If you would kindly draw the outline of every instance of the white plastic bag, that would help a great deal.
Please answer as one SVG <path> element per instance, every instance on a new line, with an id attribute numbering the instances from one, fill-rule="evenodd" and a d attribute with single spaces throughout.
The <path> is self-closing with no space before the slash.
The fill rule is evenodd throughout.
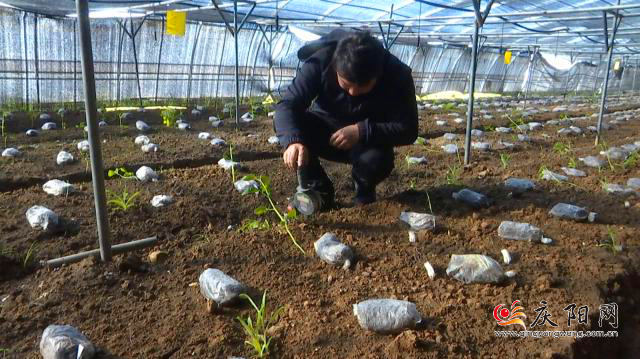
<path id="1" fill-rule="evenodd" d="M 13 157 L 13 158 L 21 156 L 21 152 L 17 149 L 15 148 L 6 148 L 2 153 L 2 157 Z"/>
<path id="2" fill-rule="evenodd" d="M 140 135 L 135 138 L 134 143 L 137 145 L 145 145 L 150 143 L 151 142 L 149 138 L 150 137 L 148 137 L 144 135 Z"/>
<path id="3" fill-rule="evenodd" d="M 158 207 L 162 207 L 166 206 L 175 202 L 174 198 L 172 196 L 166 195 L 157 195 L 152 198 L 151 203 L 152 206 L 157 208 Z"/>
<path id="4" fill-rule="evenodd" d="M 211 138 L 211 134 L 207 132 L 201 132 L 198 134 L 198 138 L 201 139 L 207 140 Z"/>
<path id="5" fill-rule="evenodd" d="M 49 209 L 45 207 L 36 205 L 28 209 L 26 213 L 27 220 L 32 228 L 39 228 L 46 231 L 55 231 L 59 223 L 59 216 Z"/>
<path id="6" fill-rule="evenodd" d="M 90 149 L 90 145 L 88 140 L 82 140 L 84 141 L 80 141 L 77 145 L 77 149 L 81 151 L 82 152 L 88 152 Z"/>
<path id="7" fill-rule="evenodd" d="M 159 177 L 155 171 L 149 167 L 147 166 L 141 166 L 136 172 L 136 176 L 141 182 L 158 181 Z"/>
<path id="8" fill-rule="evenodd" d="M 149 143 L 141 146 L 141 150 L 146 153 L 156 152 L 160 149 L 159 148 L 156 144 L 150 143 Z"/>
<path id="9" fill-rule="evenodd" d="M 56 161 L 57 165 L 65 165 L 74 162 L 74 157 L 68 152 L 64 151 L 60 151 L 57 156 Z"/>
<path id="10" fill-rule="evenodd" d="M 357 317 L 359 325 L 364 329 L 384 334 L 391 334 L 414 328 L 422 319 L 421 315 L 417 310 L 415 304 L 407 301 L 391 299 L 369 299 L 353 305 L 353 314 Z"/>
<path id="11" fill-rule="evenodd" d="M 232 167 L 237 170 L 240 164 L 240 163 L 222 158 L 218 161 L 218 165 L 224 169 L 227 170 L 231 169 Z"/>
<path id="12" fill-rule="evenodd" d="M 33 137 L 37 136 L 40 133 L 36 130 L 34 129 L 30 129 L 26 131 L 26 136 Z"/>
<path id="13" fill-rule="evenodd" d="M 148 124 L 143 121 L 139 120 L 137 120 L 135 125 L 138 130 L 144 132 L 149 131 L 151 128 Z"/>
<path id="14" fill-rule="evenodd" d="M 215 146 L 219 146 L 226 145 L 226 143 L 223 139 L 219 138 L 215 138 L 211 140 L 210 144 Z"/>
<path id="15" fill-rule="evenodd" d="M 43 190 L 47 193 L 56 196 L 67 195 L 75 191 L 74 186 L 69 183 L 57 179 L 53 179 L 46 182 L 43 186 Z"/>
<path id="16" fill-rule="evenodd" d="M 277 136 L 270 136 L 268 139 L 268 143 L 273 144 L 279 144 L 279 140 Z"/>
<path id="17" fill-rule="evenodd" d="M 201 294 L 206 298 L 215 302 L 216 304 L 221 305 L 232 301 L 241 294 L 247 292 L 247 287 L 243 284 L 219 270 L 210 268 L 203 271 L 199 277 L 199 285 Z"/>
<path id="18" fill-rule="evenodd" d="M 248 180 L 250 181 L 240 179 L 234 183 L 234 187 L 242 194 L 247 194 L 253 188 L 257 189 L 259 188 L 259 184 L 254 180 Z"/>
<path id="19" fill-rule="evenodd" d="M 90 359 L 94 357 L 95 351 L 94 346 L 85 335 L 72 326 L 66 325 L 49 325 L 43 332 L 39 347 L 43 359 Z"/>
<path id="20" fill-rule="evenodd" d="M 314 249 L 319 258 L 328 263 L 333 265 L 337 265 L 341 266 L 345 269 L 347 269 L 351 266 L 354 255 L 350 247 L 340 242 L 333 233 L 326 233 L 314 243 Z"/>
<path id="21" fill-rule="evenodd" d="M 43 124 L 41 128 L 43 130 L 53 130 L 57 128 L 57 127 L 56 123 L 52 122 L 47 122 Z"/>
<path id="22" fill-rule="evenodd" d="M 421 230 L 434 230 L 436 223 L 436 217 L 432 215 L 424 213 L 408 212 L 401 212 L 400 220 L 406 223 L 410 226 L 412 230 L 416 231 Z"/>
<path id="23" fill-rule="evenodd" d="M 447 275 L 451 276 L 456 279 L 465 283 L 500 283 L 505 279 L 504 272 L 499 263 L 490 257 L 478 254 L 471 254 L 461 255 L 453 254 L 446 270 Z"/>

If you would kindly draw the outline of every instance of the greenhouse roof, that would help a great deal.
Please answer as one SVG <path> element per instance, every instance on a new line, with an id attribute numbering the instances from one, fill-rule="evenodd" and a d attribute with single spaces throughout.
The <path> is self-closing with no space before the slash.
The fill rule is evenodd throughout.
<path id="1" fill-rule="evenodd" d="M 238 1 L 237 10 L 240 19 L 249 14 L 247 22 L 262 25 L 293 25 L 321 34 L 339 26 L 365 28 L 404 43 L 455 44 L 467 45 L 473 32 L 476 14 L 473 0 L 448 1 L 440 0 L 257 0 L 253 1 Z M 615 17 L 618 13 L 622 18 L 616 38 L 616 50 L 631 54 L 640 53 L 640 4 L 636 1 L 582 0 L 495 0 L 481 32 L 483 44 L 494 46 L 525 49 L 531 46 L 539 46 L 542 50 L 568 53 L 584 51 L 605 52 L 605 42 L 603 14 L 607 14 L 607 26 L 610 37 L 615 25 Z M 125 0 L 110 1 L 95 0 L 90 2 L 91 16 L 96 18 L 161 17 L 169 10 L 186 11 L 190 21 L 224 23 L 233 21 L 234 1 L 218 0 L 213 4 L 211 0 L 173 0 L 159 1 Z M 0 5 L 50 16 L 69 17 L 75 13 L 75 2 L 71 0 L 50 1 L 46 0 L 1 0 Z M 489 2 L 483 0 L 479 9 L 484 10 Z"/>

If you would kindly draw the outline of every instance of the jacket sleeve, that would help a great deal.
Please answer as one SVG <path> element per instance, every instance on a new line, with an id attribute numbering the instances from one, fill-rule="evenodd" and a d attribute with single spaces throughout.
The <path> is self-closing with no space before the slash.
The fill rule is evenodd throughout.
<path id="1" fill-rule="evenodd" d="M 288 87 L 283 98 L 277 105 L 274 123 L 275 130 L 278 137 L 283 148 L 287 148 L 292 143 L 305 143 L 301 129 L 301 121 L 303 121 L 305 112 L 318 94 L 321 83 L 321 76 L 322 70 L 320 62 L 316 58 L 311 58 L 301 67 L 296 76 Z"/>
<path id="2" fill-rule="evenodd" d="M 373 145 L 380 145 L 397 146 L 408 145 L 414 143 L 418 135 L 418 117 L 417 106 L 414 83 L 410 70 L 405 70 L 394 89 L 389 89 L 388 93 L 395 94 L 390 100 L 390 108 L 388 118 L 381 118 L 376 121 L 369 118 L 358 123 L 359 132 L 362 143 Z"/>

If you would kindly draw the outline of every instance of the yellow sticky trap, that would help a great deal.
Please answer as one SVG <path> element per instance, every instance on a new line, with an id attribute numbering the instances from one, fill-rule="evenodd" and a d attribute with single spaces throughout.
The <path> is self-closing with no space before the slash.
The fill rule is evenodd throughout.
<path id="1" fill-rule="evenodd" d="M 183 36 L 185 35 L 186 25 L 186 12 L 180 12 L 169 10 L 167 13 L 167 20 L 166 33 L 170 35 Z"/>
<path id="2" fill-rule="evenodd" d="M 416 96 L 416 101 L 419 101 L 417 102 L 422 101 L 421 97 L 417 95 Z"/>
<path id="3" fill-rule="evenodd" d="M 267 97 L 263 100 L 262 104 L 265 105 L 273 104 L 275 102 L 271 95 L 267 95 Z"/>
<path id="4" fill-rule="evenodd" d="M 614 71 L 619 71 L 621 66 L 621 61 L 620 59 L 616 59 L 614 63 Z"/>
<path id="5" fill-rule="evenodd" d="M 512 52 L 510 51 L 506 51 L 504 55 L 504 63 L 508 65 L 509 64 L 511 63 L 512 56 Z"/>

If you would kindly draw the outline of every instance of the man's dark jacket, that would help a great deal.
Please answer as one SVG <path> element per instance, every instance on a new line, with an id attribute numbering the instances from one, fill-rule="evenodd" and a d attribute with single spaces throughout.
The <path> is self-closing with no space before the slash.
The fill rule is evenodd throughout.
<path id="1" fill-rule="evenodd" d="M 349 35 L 347 31 L 337 30 L 320 39 L 301 48 L 298 55 L 301 60 L 306 60 L 289 86 L 282 100 L 276 105 L 275 128 L 281 144 L 285 148 L 296 142 L 305 144 L 305 136 L 313 136 L 313 133 L 303 133 L 303 121 L 322 121 L 334 132 L 348 125 L 358 124 L 361 143 L 365 145 L 384 146 L 396 146 L 412 144 L 417 137 L 418 127 L 418 118 L 414 84 L 411 74 L 411 69 L 388 51 L 384 51 L 384 62 L 382 74 L 372 91 L 364 95 L 352 97 L 338 85 L 336 73 L 332 65 L 332 57 L 339 39 Z"/>

